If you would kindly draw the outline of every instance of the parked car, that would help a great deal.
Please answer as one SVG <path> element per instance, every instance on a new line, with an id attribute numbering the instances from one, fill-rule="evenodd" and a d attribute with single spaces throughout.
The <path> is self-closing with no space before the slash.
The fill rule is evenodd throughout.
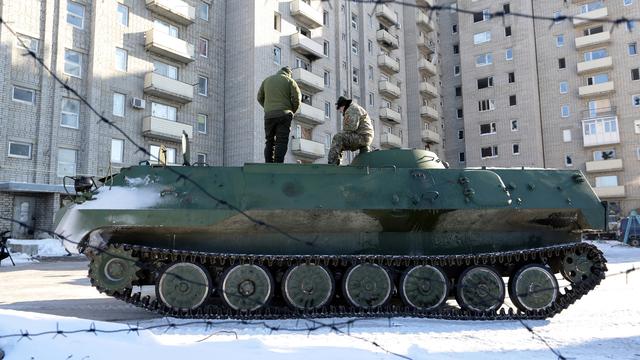
<path id="1" fill-rule="evenodd" d="M 632 215 L 621 220 L 618 232 L 619 239 L 634 247 L 640 247 L 640 216 L 636 215 Z M 625 241 L 625 234 L 627 230 L 627 226 L 630 226 L 628 236 L 628 237 Z"/>

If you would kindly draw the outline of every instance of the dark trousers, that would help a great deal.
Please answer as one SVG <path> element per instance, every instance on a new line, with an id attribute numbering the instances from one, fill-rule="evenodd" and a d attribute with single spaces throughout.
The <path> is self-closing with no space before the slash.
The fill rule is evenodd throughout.
<path id="1" fill-rule="evenodd" d="M 269 118 L 265 118 L 265 132 L 266 138 L 264 154 L 266 163 L 283 163 L 285 155 L 287 151 L 291 122 L 293 118 L 293 114 L 290 113 L 279 117 Z"/>

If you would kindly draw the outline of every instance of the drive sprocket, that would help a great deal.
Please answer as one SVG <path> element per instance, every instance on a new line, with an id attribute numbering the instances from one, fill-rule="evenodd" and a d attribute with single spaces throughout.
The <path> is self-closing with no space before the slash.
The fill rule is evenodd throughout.
<path id="1" fill-rule="evenodd" d="M 137 257 L 132 256 L 132 250 L 126 250 L 122 247 L 118 247 L 110 245 L 107 249 L 101 251 L 92 257 L 89 267 L 89 278 L 91 279 L 92 285 L 109 295 L 122 294 L 128 289 L 132 288 L 134 281 L 138 280 L 137 272 L 140 270 Z"/>

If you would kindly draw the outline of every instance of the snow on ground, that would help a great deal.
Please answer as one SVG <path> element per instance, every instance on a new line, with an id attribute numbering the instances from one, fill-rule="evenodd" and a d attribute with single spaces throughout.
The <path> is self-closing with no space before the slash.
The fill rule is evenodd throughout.
<path id="1" fill-rule="evenodd" d="M 38 247 L 34 249 L 34 255 L 30 255 L 22 252 L 11 252 L 11 256 L 15 264 L 20 264 L 36 262 L 38 257 L 46 257 L 65 256 L 69 253 L 65 250 L 61 240 L 55 239 L 8 239 L 7 243 L 8 247 L 15 246 Z M 12 264 L 10 259 L 6 258 L 1 261 L 0 266 L 11 266 Z"/>
<path id="2" fill-rule="evenodd" d="M 359 320 L 349 328 L 341 326 L 339 332 L 327 328 L 307 333 L 306 328 L 318 323 L 303 320 L 267 321 L 267 325 L 281 330 L 272 331 L 259 322 L 246 323 L 223 321 L 214 321 L 211 329 L 201 325 L 189 325 L 190 320 L 162 319 L 146 320 L 138 324 L 142 327 L 167 325 L 170 321 L 183 326 L 141 331 L 137 334 L 128 332 L 129 324 L 99 322 L 9 310 L 0 310 L 0 347 L 6 354 L 6 359 L 92 359 L 145 358 L 166 359 L 178 357 L 187 358 L 224 358 L 242 359 L 258 357 L 262 360 L 279 359 L 385 359 L 400 358 L 390 352 L 414 359 L 557 359 L 558 355 L 551 351 L 541 339 L 564 357 L 574 359 L 640 359 L 640 309 L 637 298 L 640 293 L 640 271 L 625 272 L 630 269 L 640 268 L 640 249 L 631 248 L 616 242 L 597 242 L 609 261 L 609 273 L 601 285 L 571 307 L 555 317 L 544 321 L 527 321 L 526 324 L 534 329 L 535 336 L 517 321 L 470 322 L 404 318 Z M 81 333 L 62 335 L 50 334 L 38 337 L 32 334 L 44 331 L 87 329 L 93 327 L 107 331 L 124 329 L 125 332 L 106 334 Z M 32 339 L 7 338 L 2 336 L 28 330 Z M 322 319 L 323 323 L 340 323 L 346 319 Z"/>

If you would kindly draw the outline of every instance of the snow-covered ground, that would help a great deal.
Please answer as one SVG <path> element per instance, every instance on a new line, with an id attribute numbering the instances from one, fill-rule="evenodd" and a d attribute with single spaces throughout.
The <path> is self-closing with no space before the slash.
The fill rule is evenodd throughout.
<path id="1" fill-rule="evenodd" d="M 57 239 L 38 239 L 34 240 L 14 239 L 8 239 L 7 244 L 10 248 L 12 245 L 29 246 L 34 247 L 35 255 L 31 255 L 20 252 L 11 252 L 11 257 L 15 264 L 20 264 L 36 262 L 38 257 L 43 257 L 66 256 L 68 253 L 62 244 L 61 240 Z M 11 259 L 7 258 L 1 261 L 0 266 L 12 266 Z"/>
<path id="2" fill-rule="evenodd" d="M 469 322 L 403 318 L 358 320 L 350 326 L 338 326 L 337 331 L 329 327 L 310 332 L 306 328 L 317 326 L 316 322 L 299 320 L 239 323 L 226 321 L 213 321 L 211 328 L 201 324 L 189 325 L 190 320 L 160 319 L 142 321 L 136 326 L 160 328 L 129 333 L 129 327 L 137 324 L 109 323 L 0 309 L 0 347 L 6 354 L 6 359 L 91 359 L 150 358 L 163 359 L 176 358 L 291 359 L 381 359 L 405 357 L 416 359 L 558 359 L 560 355 L 572 359 L 640 359 L 640 307 L 637 300 L 640 289 L 640 271 L 625 272 L 634 268 L 640 269 L 640 249 L 630 248 L 615 242 L 597 242 L 609 261 L 609 273 L 601 285 L 568 309 L 550 320 L 524 322 L 535 331 L 531 332 L 518 321 Z M 70 331 L 94 328 L 101 331 L 124 331 L 113 333 L 100 333 L 82 332 L 55 336 L 56 329 Z M 30 338 L 3 337 L 26 331 L 31 334 Z M 349 319 L 321 320 L 321 322 L 339 324 Z M 170 322 L 183 325 L 176 327 L 166 327 Z M 53 332 L 42 336 L 35 336 L 39 332 Z"/>

